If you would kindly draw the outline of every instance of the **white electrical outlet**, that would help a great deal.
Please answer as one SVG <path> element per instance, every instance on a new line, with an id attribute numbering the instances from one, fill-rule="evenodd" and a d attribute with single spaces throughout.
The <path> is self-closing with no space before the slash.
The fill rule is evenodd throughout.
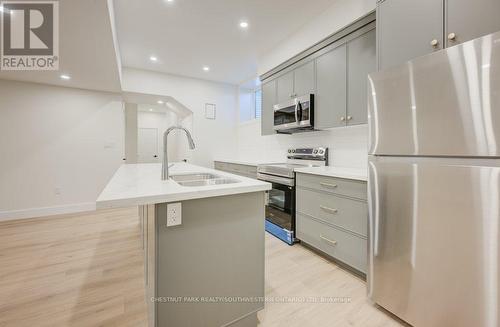
<path id="1" fill-rule="evenodd" d="M 182 210 L 181 212 L 182 207 L 180 202 L 178 203 L 173 203 L 167 204 L 167 227 L 175 226 L 183 224 L 182 223 Z"/>

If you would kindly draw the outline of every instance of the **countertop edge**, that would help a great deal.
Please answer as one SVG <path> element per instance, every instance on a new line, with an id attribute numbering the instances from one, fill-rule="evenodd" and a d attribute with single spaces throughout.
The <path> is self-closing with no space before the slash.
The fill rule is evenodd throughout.
<path id="1" fill-rule="evenodd" d="M 259 185 L 247 186 L 236 188 L 231 188 L 215 190 L 203 191 L 198 190 L 189 192 L 165 195 L 158 195 L 134 197 L 121 199 L 96 201 L 96 209 L 108 209 L 124 207 L 128 207 L 142 205 L 146 205 L 162 203 L 184 201 L 223 196 L 227 196 L 239 194 L 259 192 L 263 192 L 271 189 L 271 184 L 267 183 L 264 185 Z M 205 192 L 208 194 L 199 194 Z"/>

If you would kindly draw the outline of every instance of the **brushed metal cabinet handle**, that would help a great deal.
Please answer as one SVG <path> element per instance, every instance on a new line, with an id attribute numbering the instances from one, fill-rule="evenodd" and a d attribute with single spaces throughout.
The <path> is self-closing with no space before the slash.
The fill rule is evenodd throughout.
<path id="1" fill-rule="evenodd" d="M 336 214 L 338 211 L 338 209 L 326 207 L 327 206 L 320 205 L 320 207 L 321 209 L 330 213 Z"/>
<path id="2" fill-rule="evenodd" d="M 324 241 L 328 243 L 333 246 L 336 246 L 337 245 L 337 241 L 333 240 L 331 240 L 327 238 L 322 235 L 320 235 L 320 238 Z"/>
<path id="3" fill-rule="evenodd" d="M 430 43 L 431 46 L 434 47 L 438 47 L 439 43 L 440 42 L 436 39 L 433 39 Z"/>
<path id="4" fill-rule="evenodd" d="M 338 186 L 337 184 L 333 184 L 321 182 L 320 185 L 325 187 L 332 188 L 337 188 Z"/>
<path id="5" fill-rule="evenodd" d="M 454 33 L 450 33 L 448 34 L 448 38 L 450 41 L 454 41 L 456 38 L 456 34 Z"/>

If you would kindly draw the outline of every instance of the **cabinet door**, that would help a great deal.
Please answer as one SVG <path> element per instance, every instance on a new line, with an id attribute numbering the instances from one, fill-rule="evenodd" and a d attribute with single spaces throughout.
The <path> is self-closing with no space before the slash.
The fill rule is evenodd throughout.
<path id="1" fill-rule="evenodd" d="M 401 64 L 409 60 L 432 52 L 443 48 L 443 0 L 386 0 L 378 4 L 377 11 L 378 59 L 378 69 L 382 70 L 395 65 Z M 438 41 L 436 46 L 430 45 L 433 40 Z M 471 1 L 471 6 L 475 5 L 475 1 Z"/>
<path id="2" fill-rule="evenodd" d="M 262 85 L 262 102 L 261 125 L 261 135 L 271 135 L 275 133 L 273 128 L 274 126 L 274 111 L 273 107 L 276 102 L 276 80 L 272 80 Z"/>
<path id="3" fill-rule="evenodd" d="M 308 94 L 315 93 L 315 69 L 314 62 L 313 60 L 301 66 L 294 70 L 294 96 L 302 96 Z"/>
<path id="4" fill-rule="evenodd" d="M 293 71 L 291 71 L 281 76 L 276 79 L 277 87 L 277 103 L 281 103 L 286 101 L 292 98 L 293 96 L 294 84 L 293 86 L 294 80 L 294 76 Z"/>
<path id="5" fill-rule="evenodd" d="M 315 128 L 320 129 L 343 126 L 345 125 L 347 92 L 346 89 L 346 45 L 342 45 L 317 58 L 316 63 L 316 82 L 315 105 Z"/>
<path id="6" fill-rule="evenodd" d="M 368 80 L 368 74 L 376 70 L 376 35 L 375 30 L 372 30 L 354 39 L 347 44 L 347 62 L 348 69 L 347 88 L 348 92 L 347 103 L 347 124 L 352 125 L 363 124 L 367 123 L 367 102 Z"/>
<path id="7" fill-rule="evenodd" d="M 500 0 L 446 0 L 446 18 L 447 22 L 446 27 L 447 46 L 452 46 L 461 43 L 492 33 L 500 31 Z"/>

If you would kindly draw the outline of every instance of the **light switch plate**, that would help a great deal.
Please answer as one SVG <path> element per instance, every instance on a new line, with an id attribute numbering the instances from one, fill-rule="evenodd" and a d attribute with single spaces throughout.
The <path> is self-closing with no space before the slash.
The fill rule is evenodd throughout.
<path id="1" fill-rule="evenodd" d="M 180 202 L 178 203 L 173 203 L 167 204 L 167 227 L 175 226 L 183 224 L 182 223 L 182 207 Z"/>

